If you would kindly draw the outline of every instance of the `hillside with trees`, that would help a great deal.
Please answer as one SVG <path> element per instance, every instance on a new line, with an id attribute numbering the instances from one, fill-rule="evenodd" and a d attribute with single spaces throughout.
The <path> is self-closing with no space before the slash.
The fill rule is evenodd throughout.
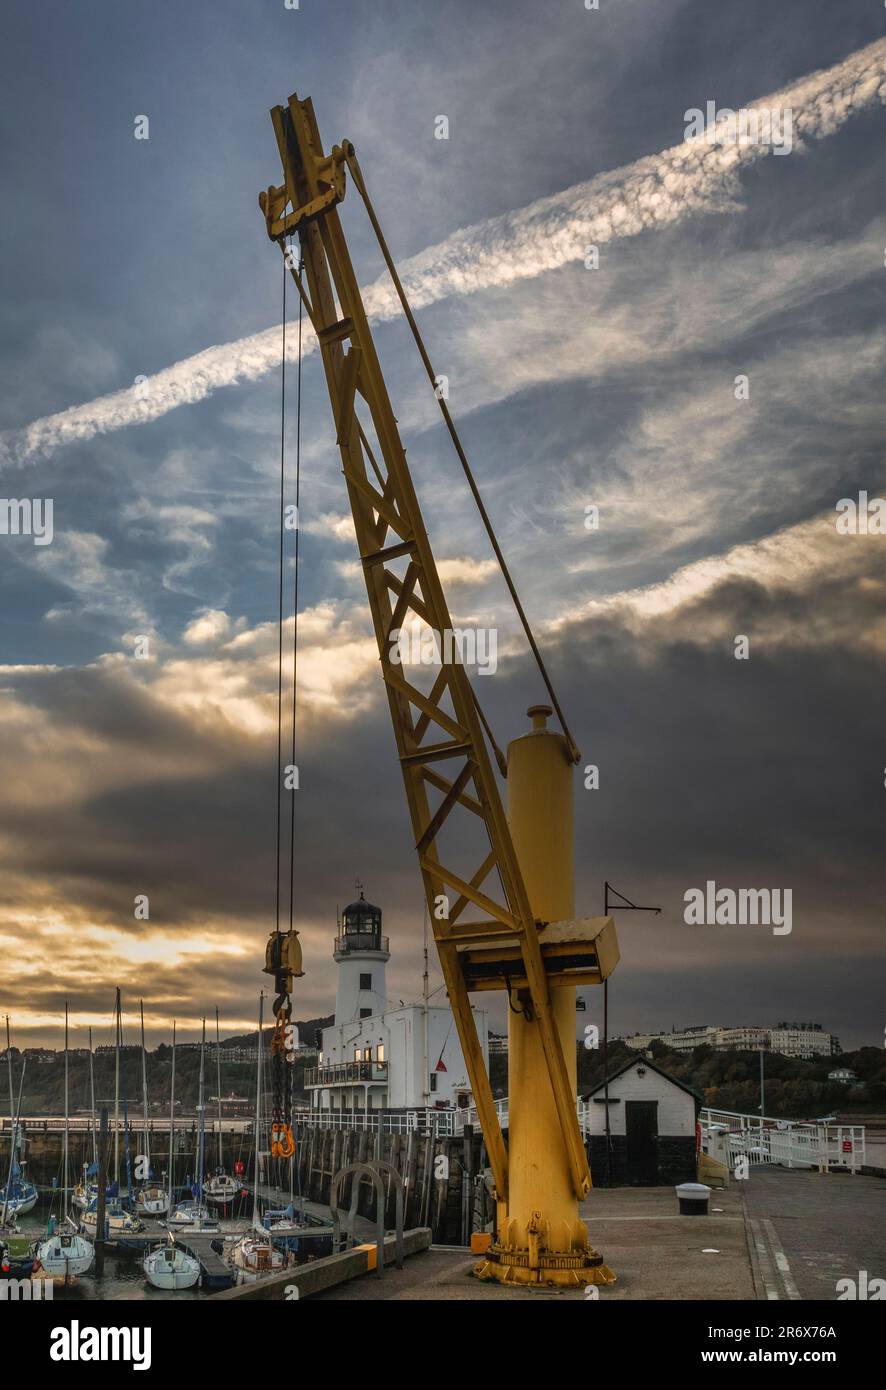
<path id="1" fill-rule="evenodd" d="M 64 1108 L 64 1052 L 56 1051 L 53 1061 L 38 1063 L 29 1058 L 25 1071 L 21 1110 L 24 1115 L 62 1115 Z M 168 1114 L 171 1080 L 172 1046 L 163 1044 L 146 1054 L 147 1087 L 152 1118 Z M 176 1049 L 176 1112 L 190 1115 L 196 1112 L 199 1077 L 199 1045 L 179 1045 Z M 140 1046 L 128 1044 L 120 1049 L 120 1090 L 133 1119 L 142 1116 L 142 1063 Z M 221 1096 L 255 1097 L 256 1063 L 248 1060 L 221 1064 Z M 74 1051 L 69 1057 L 69 1090 L 71 1115 L 90 1110 L 89 1056 Z M 113 1048 L 96 1049 L 93 1064 L 97 1108 L 113 1105 L 115 1062 Z M 208 1041 L 205 1054 L 205 1097 L 217 1095 L 215 1044 Z M 302 1044 L 313 1045 L 316 1031 L 332 1023 L 331 1016 L 297 1023 Z M 258 1032 L 221 1039 L 221 1049 L 256 1049 Z M 304 1072 L 314 1059 L 297 1057 L 293 1065 L 293 1088 L 297 1099 L 304 1096 Z M 8 1113 L 8 1087 L 5 1049 L 0 1055 L 0 1107 Z M 21 1055 L 13 1048 L 14 1089 L 17 1099 L 21 1065 Z M 269 1047 L 271 1028 L 265 1031 L 265 1044 Z"/>
<path id="2" fill-rule="evenodd" d="M 838 1056 L 801 1060 L 769 1052 L 764 1054 L 765 1114 L 776 1118 L 814 1119 L 829 1113 L 858 1114 L 860 1123 L 868 1114 L 886 1114 L 886 1050 L 867 1047 Z M 758 1115 L 760 1102 L 760 1056 L 758 1051 L 718 1051 L 705 1044 L 688 1053 L 674 1051 L 658 1041 L 653 1043 L 648 1053 L 662 1070 L 700 1093 L 706 1107 Z M 602 1052 L 579 1049 L 579 1091 L 584 1092 L 603 1080 Z M 637 1053 L 620 1042 L 612 1042 L 609 1049 L 610 1075 Z M 855 1071 L 859 1084 L 851 1086 L 828 1080 L 828 1073 L 842 1066 Z"/>

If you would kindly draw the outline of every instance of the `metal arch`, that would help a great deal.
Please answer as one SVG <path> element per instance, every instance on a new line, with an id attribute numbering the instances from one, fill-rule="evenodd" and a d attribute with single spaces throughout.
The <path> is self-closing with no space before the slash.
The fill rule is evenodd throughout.
<path id="1" fill-rule="evenodd" d="M 381 1170 L 387 1171 L 394 1181 L 395 1199 L 395 1263 L 397 1269 L 402 1269 L 404 1256 L 404 1188 L 403 1179 L 394 1166 L 385 1160 L 376 1159 L 369 1161 L 355 1163 L 347 1166 L 334 1175 L 330 1193 L 330 1208 L 333 1224 L 335 1249 L 337 1254 L 340 1243 L 340 1220 L 338 1204 L 338 1196 L 341 1182 L 349 1175 L 359 1178 L 352 1193 L 351 1214 L 356 1211 L 356 1195 L 360 1180 L 367 1178 L 373 1182 L 376 1198 L 376 1239 L 377 1251 L 376 1272 L 378 1277 L 382 1277 L 384 1264 L 385 1212 L 385 1193 Z"/>

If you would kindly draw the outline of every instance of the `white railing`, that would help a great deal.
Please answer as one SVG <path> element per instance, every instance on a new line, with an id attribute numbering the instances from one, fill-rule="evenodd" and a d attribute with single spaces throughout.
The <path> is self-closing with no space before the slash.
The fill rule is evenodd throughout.
<path id="1" fill-rule="evenodd" d="M 715 1127 L 726 1132 L 731 1164 L 736 1158 L 745 1157 L 750 1165 L 774 1164 L 790 1167 L 811 1168 L 826 1172 L 833 1168 L 847 1169 L 852 1173 L 859 1171 L 865 1160 L 865 1127 L 859 1126 L 799 1122 L 704 1108 L 700 1114 L 703 1135 Z"/>
<path id="2" fill-rule="evenodd" d="M 827 1171 L 836 1168 L 857 1172 L 865 1162 L 865 1126 L 807 1123 L 758 1116 L 704 1108 L 699 1116 L 704 1138 L 715 1126 L 726 1133 L 731 1168 L 738 1157 L 745 1157 L 750 1165 L 770 1164 Z M 442 1137 L 462 1135 L 466 1124 L 482 1129 L 476 1107 L 472 1105 L 466 1108 L 426 1109 L 395 1111 L 309 1109 L 294 1112 L 298 1125 L 332 1129 L 407 1134 L 411 1132 L 436 1134 Z M 578 1098 L 577 1103 L 579 1126 L 584 1138 L 589 1136 L 591 1103 Z M 496 1112 L 502 1129 L 508 1128 L 508 1097 L 495 1101 Z"/>
<path id="3" fill-rule="evenodd" d="M 454 1111 L 454 1134 L 462 1134 L 466 1125 L 471 1125 L 478 1129 L 482 1129 L 476 1106 L 473 1105 Z M 495 1107 L 501 1129 L 508 1128 L 508 1097 L 495 1101 Z"/>
<path id="4" fill-rule="evenodd" d="M 292 1112 L 295 1126 L 350 1131 L 399 1134 L 417 1133 L 450 1136 L 456 1133 L 455 1118 L 457 1112 L 453 1109 L 437 1110 L 376 1111 L 370 1110 L 306 1109 Z"/>

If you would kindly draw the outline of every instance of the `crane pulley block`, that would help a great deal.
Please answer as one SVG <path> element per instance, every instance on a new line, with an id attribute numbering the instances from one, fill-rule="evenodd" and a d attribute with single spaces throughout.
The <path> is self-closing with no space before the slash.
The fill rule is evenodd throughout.
<path id="1" fill-rule="evenodd" d="M 303 976 L 305 972 L 302 967 L 302 951 L 297 931 L 293 930 L 286 932 L 272 931 L 267 944 L 264 972 L 274 976 L 281 990 L 286 993 L 291 993 L 293 979 Z"/>
<path id="2" fill-rule="evenodd" d="M 353 147 L 348 143 L 333 146 L 328 155 L 315 145 L 305 105 L 294 95 L 289 99 L 288 108 L 274 107 L 271 113 L 287 177 L 284 185 L 271 187 L 259 194 L 259 202 L 265 217 L 268 236 L 273 241 L 279 241 L 305 224 L 323 215 L 344 199 L 346 189 L 345 170 L 348 159 L 353 155 Z M 291 182 L 287 162 L 287 143 L 291 140 L 297 141 L 303 168 L 309 191 L 307 196 L 301 195 Z M 284 215 L 285 209 L 290 202 L 292 211 Z"/>

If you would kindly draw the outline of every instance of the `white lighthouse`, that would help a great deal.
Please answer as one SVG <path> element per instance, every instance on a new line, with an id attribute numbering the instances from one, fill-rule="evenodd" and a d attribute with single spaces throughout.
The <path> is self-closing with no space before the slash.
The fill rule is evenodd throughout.
<path id="1" fill-rule="evenodd" d="M 381 934 L 382 910 L 366 901 L 361 888 L 358 899 L 347 906 L 342 913 L 339 933 L 335 939 L 334 959 L 339 967 L 334 1022 L 338 1026 L 385 1013 L 387 1008 L 386 981 L 386 964 L 389 959 L 388 939 Z"/>
<path id="2" fill-rule="evenodd" d="M 388 938 L 382 935 L 382 910 L 366 900 L 361 888 L 358 899 L 345 908 L 338 923 L 333 953 L 338 969 L 334 1023 L 322 1031 L 322 1047 L 317 1066 L 306 1070 L 305 1085 L 311 1097 L 311 1111 L 324 1114 L 378 1111 L 389 1112 L 451 1108 L 467 1096 L 465 1064 L 451 1010 L 444 1004 L 431 1005 L 426 994 L 420 1003 L 390 1005 L 387 997 L 386 966 L 390 956 Z M 474 1011 L 482 1053 L 487 1058 L 487 1017 L 483 1010 Z"/>

